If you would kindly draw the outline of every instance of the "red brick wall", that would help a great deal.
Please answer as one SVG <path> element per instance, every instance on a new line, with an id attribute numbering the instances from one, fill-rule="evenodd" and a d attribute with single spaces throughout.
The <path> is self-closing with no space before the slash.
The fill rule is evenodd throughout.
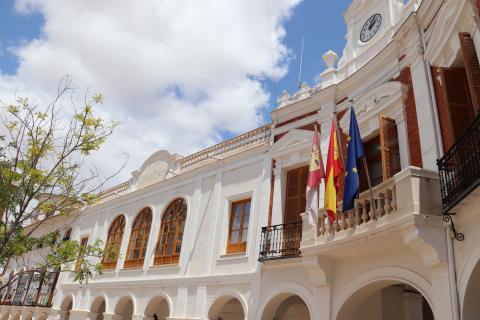
<path id="1" fill-rule="evenodd" d="M 297 121 L 308 117 L 316 114 L 318 112 L 316 111 L 312 111 L 312 112 L 298 116 L 289 120 L 276 124 L 277 129 L 278 128 Z"/>
<path id="2" fill-rule="evenodd" d="M 312 131 L 316 130 L 314 128 L 314 123 L 310 123 L 312 124 L 308 124 L 301 127 L 295 129 L 305 130 L 308 130 Z M 289 132 L 285 132 L 274 136 L 274 142 L 277 142 L 279 140 Z"/>
<path id="3" fill-rule="evenodd" d="M 407 85 L 408 88 L 405 101 L 406 125 L 410 155 L 410 165 L 422 168 L 423 166 L 421 148 L 419 134 L 419 130 L 417 117 L 416 106 L 412 81 L 411 76 L 410 68 L 406 67 L 401 71 L 400 75 L 396 80 Z"/>

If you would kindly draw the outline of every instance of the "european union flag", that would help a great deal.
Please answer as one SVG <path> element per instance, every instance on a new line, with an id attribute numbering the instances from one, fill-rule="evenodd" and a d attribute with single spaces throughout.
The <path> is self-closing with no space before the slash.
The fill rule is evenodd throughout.
<path id="1" fill-rule="evenodd" d="M 359 195 L 359 188 L 358 159 L 364 157 L 364 150 L 356 118 L 353 107 L 351 109 L 349 136 L 347 155 L 347 161 L 344 191 L 343 208 L 342 207 L 343 212 L 353 209 L 354 205 L 354 199 Z"/>

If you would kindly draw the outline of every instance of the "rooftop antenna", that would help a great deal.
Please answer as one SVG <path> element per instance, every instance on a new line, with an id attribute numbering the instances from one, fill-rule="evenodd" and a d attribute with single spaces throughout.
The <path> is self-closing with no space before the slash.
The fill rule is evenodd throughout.
<path id="1" fill-rule="evenodd" d="M 300 62 L 299 72 L 298 81 L 298 89 L 302 88 L 301 87 L 301 81 L 302 67 L 303 61 L 304 43 L 304 37 L 302 37 L 301 51 Z"/>

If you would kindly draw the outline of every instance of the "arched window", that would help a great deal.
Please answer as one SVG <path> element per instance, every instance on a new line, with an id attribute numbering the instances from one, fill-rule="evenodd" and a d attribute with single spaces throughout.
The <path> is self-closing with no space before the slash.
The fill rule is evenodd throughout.
<path id="1" fill-rule="evenodd" d="M 143 266 L 145 257 L 149 234 L 151 225 L 152 217 L 152 212 L 150 208 L 144 208 L 138 215 L 134 221 L 130 237 L 129 244 L 126 257 L 125 266 L 126 268 L 133 267 L 139 267 Z"/>
<path id="2" fill-rule="evenodd" d="M 187 211 L 187 207 L 184 199 L 178 198 L 171 202 L 165 211 L 163 216 L 155 254 L 154 264 L 157 265 L 162 264 L 177 263 L 179 260 L 186 217 Z"/>
<path id="3" fill-rule="evenodd" d="M 116 267 L 124 232 L 125 228 L 125 218 L 122 214 L 114 220 L 109 229 L 107 241 L 105 247 L 106 254 L 104 255 L 102 263 L 105 269 L 115 269 Z"/>

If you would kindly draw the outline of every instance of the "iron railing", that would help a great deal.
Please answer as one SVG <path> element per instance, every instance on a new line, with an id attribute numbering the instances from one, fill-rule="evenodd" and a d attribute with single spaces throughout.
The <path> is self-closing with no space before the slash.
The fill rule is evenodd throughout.
<path id="1" fill-rule="evenodd" d="M 451 148 L 445 154 L 441 159 L 437 160 L 438 171 L 439 169 L 442 200 L 443 213 L 446 214 L 476 188 L 480 183 L 480 116 L 477 116 Z"/>
<path id="2" fill-rule="evenodd" d="M 300 245 L 302 234 L 302 221 L 271 226 L 262 227 L 261 243 L 259 261 L 262 262 L 268 260 L 282 259 L 296 257 L 300 255 Z"/>

